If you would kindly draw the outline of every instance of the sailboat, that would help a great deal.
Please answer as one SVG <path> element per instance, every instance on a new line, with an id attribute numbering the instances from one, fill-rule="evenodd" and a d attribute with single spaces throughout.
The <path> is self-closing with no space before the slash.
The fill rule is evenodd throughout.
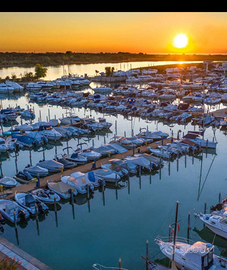
<path id="1" fill-rule="evenodd" d="M 177 269 L 176 267 L 187 270 L 219 270 L 227 268 L 227 260 L 221 257 L 214 254 L 214 245 L 200 241 L 198 241 L 193 244 L 185 243 L 181 241 L 176 241 L 176 233 L 178 222 L 178 213 L 179 201 L 176 204 L 176 211 L 174 227 L 174 237 L 173 241 L 167 242 L 169 241 L 163 241 L 163 239 L 159 237 L 156 237 L 155 242 L 159 246 L 162 253 L 172 261 L 172 265 L 171 269 Z"/>

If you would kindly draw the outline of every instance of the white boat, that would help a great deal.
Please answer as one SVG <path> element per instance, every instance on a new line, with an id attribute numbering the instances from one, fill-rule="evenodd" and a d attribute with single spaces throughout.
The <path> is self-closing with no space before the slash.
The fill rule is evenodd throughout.
<path id="1" fill-rule="evenodd" d="M 4 176 L 6 177 L 0 178 L 0 185 L 4 186 L 5 187 L 10 188 L 14 187 L 18 184 L 16 180 L 13 178 L 8 176 Z"/>
<path id="2" fill-rule="evenodd" d="M 39 84 L 34 82 L 31 82 L 26 85 L 26 89 L 29 91 L 37 91 L 41 90 L 42 86 L 42 85 Z"/>
<path id="3" fill-rule="evenodd" d="M 226 239 L 227 239 L 227 217 L 223 215 L 222 216 L 218 215 L 210 214 L 204 214 L 200 213 L 195 215 L 205 224 L 205 226 L 208 228 L 213 232 L 218 235 Z"/>
<path id="4" fill-rule="evenodd" d="M 48 188 L 52 191 L 58 194 L 61 198 L 65 199 L 69 199 L 72 191 L 75 196 L 78 194 L 78 191 L 70 185 L 66 183 L 59 181 L 61 182 L 47 182 Z"/>
<path id="5" fill-rule="evenodd" d="M 100 158 L 101 158 L 101 154 L 98 152 L 94 151 L 90 149 L 84 149 L 86 150 L 81 150 L 77 152 L 76 150 L 77 153 L 82 155 L 86 157 L 88 161 L 91 161 L 96 160 Z"/>
<path id="6" fill-rule="evenodd" d="M 30 194 L 28 193 L 16 193 L 15 195 L 15 199 L 18 204 L 25 209 L 29 211 L 31 215 L 35 215 L 37 210 L 38 215 L 39 214 L 46 212 L 49 209 L 47 205 L 36 199 Z"/>
<path id="7" fill-rule="evenodd" d="M 174 228 L 174 234 L 173 241 L 169 240 L 169 236 L 165 242 L 161 237 L 156 237 L 155 242 L 160 248 L 161 252 L 172 261 L 172 265 L 171 269 L 177 269 L 176 267 L 187 270 L 220 270 L 227 267 L 227 260 L 221 257 L 214 254 L 214 245 L 200 241 L 193 243 L 192 245 L 185 241 L 179 241 L 180 238 L 176 239 L 177 227 L 179 231 L 178 222 L 178 208 L 179 202 L 177 202 L 176 209 Z"/>
<path id="8" fill-rule="evenodd" d="M 88 190 L 88 188 L 92 191 L 94 191 L 94 186 L 92 182 L 88 179 L 88 174 L 83 173 L 79 172 L 75 172 L 68 176 L 63 176 L 61 179 L 62 182 L 70 185 L 78 191 L 78 193 L 82 194 L 86 194 Z"/>
<path id="9" fill-rule="evenodd" d="M 53 204 L 55 201 L 58 202 L 60 201 L 60 196 L 54 192 L 50 190 L 42 188 L 37 188 L 39 189 L 32 190 L 31 193 L 35 199 L 37 199 L 45 203 L 49 204 Z"/>
<path id="10" fill-rule="evenodd" d="M 30 119 L 34 119 L 35 117 L 35 115 L 33 111 L 29 110 L 23 110 L 25 111 L 21 112 L 21 117 L 23 118 Z"/>
<path id="11" fill-rule="evenodd" d="M 175 245 L 171 242 L 165 242 L 158 238 L 156 238 L 155 241 L 159 246 L 162 253 L 171 260 L 173 256 L 173 249 L 174 251 L 174 261 L 177 267 L 181 269 L 190 270 L 218 270 L 222 270 L 227 267 L 227 260 L 217 255 L 213 254 L 214 250 L 214 245 L 207 243 L 199 241 L 193 244 L 193 245 L 181 242 L 176 242 Z"/>
<path id="12" fill-rule="evenodd" d="M 50 173 L 54 173 L 61 172 L 61 168 L 62 168 L 64 169 L 64 165 L 61 163 L 54 160 L 43 160 L 45 161 L 39 161 L 41 162 L 37 163 L 37 166 L 47 169 Z"/>
<path id="13" fill-rule="evenodd" d="M 5 82 L 7 86 L 13 87 L 14 89 L 13 93 L 14 91 L 14 93 L 17 92 L 18 93 L 19 92 L 23 92 L 24 88 L 20 85 L 17 83 L 12 81 L 6 80 L 6 82 Z"/>
<path id="14" fill-rule="evenodd" d="M 64 153 L 64 154 L 61 156 L 67 160 L 74 162 L 76 162 L 78 164 L 85 164 L 88 160 L 88 158 L 84 155 L 80 153 L 74 151 L 72 147 L 67 147 L 63 149 Z M 64 151 L 66 150 L 70 151 L 69 150 L 73 151 L 73 152 L 68 154 Z"/>
<path id="15" fill-rule="evenodd" d="M 58 132 L 50 125 L 40 125 L 38 130 L 40 133 L 48 138 L 48 140 L 60 140 L 62 137 L 62 135 Z"/>
<path id="16" fill-rule="evenodd" d="M 28 219 L 29 215 L 30 215 L 28 211 L 15 202 L 11 200 L 4 199 L 0 199 L 0 212 L 3 217 L 13 223 L 16 221 L 17 222 L 19 222 Z"/>
<path id="17" fill-rule="evenodd" d="M 14 88 L 11 86 L 9 86 L 4 83 L 0 83 L 0 94 L 12 94 L 14 92 Z"/>
<path id="18" fill-rule="evenodd" d="M 0 153 L 4 153 L 8 151 L 9 149 L 9 148 L 6 144 L 5 140 L 4 139 L 0 137 Z"/>
<path id="19" fill-rule="evenodd" d="M 16 149 L 17 141 L 17 139 L 16 138 L 8 137 L 5 139 L 5 144 L 8 148 L 8 150 L 13 151 Z"/>
<path id="20" fill-rule="evenodd" d="M 99 120 L 99 124 L 103 126 L 105 129 L 109 129 L 112 125 L 112 123 L 108 122 L 107 122 L 105 118 L 100 118 L 102 117 L 98 118 Z"/>
<path id="21" fill-rule="evenodd" d="M 217 143 L 218 142 L 212 141 L 211 141 L 204 139 L 201 138 L 201 132 L 191 131 L 190 131 L 183 137 L 190 140 L 195 143 L 199 146 L 203 148 L 207 148 L 216 149 Z"/>
<path id="22" fill-rule="evenodd" d="M 40 178 L 41 177 L 44 177 L 48 175 L 49 173 L 48 169 L 42 167 L 35 165 L 37 166 L 33 166 L 27 165 L 29 166 L 25 167 L 25 170 L 31 174 L 33 176 L 37 177 L 39 173 Z"/>
<path id="23" fill-rule="evenodd" d="M 112 170 L 108 169 L 98 169 L 93 171 L 95 175 L 95 176 L 99 177 L 103 180 L 107 182 L 111 182 L 115 183 L 115 182 L 120 180 L 121 178 L 117 173 Z"/>
<path id="24" fill-rule="evenodd" d="M 112 88 L 108 87 L 98 87 L 91 89 L 96 93 L 105 94 L 109 94 L 113 91 Z"/>

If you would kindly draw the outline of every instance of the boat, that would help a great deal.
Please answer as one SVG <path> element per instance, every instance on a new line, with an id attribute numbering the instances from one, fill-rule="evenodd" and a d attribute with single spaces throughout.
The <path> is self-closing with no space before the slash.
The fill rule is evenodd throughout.
<path id="1" fill-rule="evenodd" d="M 23 221 L 28 219 L 30 214 L 29 213 L 27 209 L 25 209 L 19 205 L 19 204 L 14 201 L 5 199 L 0 199 L 0 212 L 1 214 L 4 218 L 12 223 Z"/>
<path id="2" fill-rule="evenodd" d="M 103 181 L 115 183 L 116 181 L 118 182 L 121 178 L 117 173 L 109 169 L 95 169 L 97 170 L 93 170 L 95 176 L 101 178 Z"/>
<path id="3" fill-rule="evenodd" d="M 173 241 L 167 238 L 165 242 L 164 239 L 160 237 L 155 237 L 155 243 L 160 247 L 160 251 L 167 257 L 171 260 L 172 264 L 172 269 L 177 269 L 176 267 L 187 270 L 220 270 L 227 267 L 227 260 L 222 257 L 218 256 L 214 254 L 214 245 L 209 243 L 201 242 L 203 241 L 198 241 L 192 244 L 188 243 L 186 238 L 186 242 L 181 241 L 177 241 L 176 236 L 177 230 L 179 230 L 178 223 L 178 209 L 179 201 L 176 205 L 176 210 L 174 228 L 174 236 Z"/>
<path id="4" fill-rule="evenodd" d="M 86 157 L 88 161 L 91 161 L 96 160 L 100 158 L 101 158 L 101 154 L 100 153 L 95 151 L 91 149 L 83 149 L 85 150 L 80 150 L 76 151 L 77 153 L 82 155 Z"/>
<path id="5" fill-rule="evenodd" d="M 28 171 L 27 172 L 25 168 L 23 171 L 19 171 L 14 177 L 14 179 L 15 179 L 19 182 L 23 184 L 31 182 L 31 181 L 37 179 L 32 177 L 34 176 L 32 176 Z"/>
<path id="6" fill-rule="evenodd" d="M 24 88 L 19 84 L 15 82 L 7 80 L 5 82 L 6 85 L 14 88 L 13 94 L 14 93 L 18 93 L 23 92 Z"/>
<path id="7" fill-rule="evenodd" d="M 88 158 L 84 155 L 81 153 L 75 152 L 72 147 L 67 147 L 63 149 L 64 153 L 63 155 L 62 153 L 62 157 L 67 160 L 75 163 L 79 165 L 80 163 L 80 165 L 85 164 L 88 160 Z M 65 150 L 69 151 L 70 150 L 74 151 L 70 154 L 65 153 Z"/>
<path id="8" fill-rule="evenodd" d="M 108 87 L 95 87 L 97 88 L 92 88 L 92 90 L 96 93 L 105 94 L 109 94 L 113 91 L 112 88 Z"/>
<path id="9" fill-rule="evenodd" d="M 0 153 L 4 153 L 8 151 L 9 149 L 9 148 L 6 144 L 5 140 L 4 139 L 0 137 Z"/>
<path id="10" fill-rule="evenodd" d="M 8 85 L 4 83 L 0 83 L 0 94 L 12 94 L 14 92 L 14 88 L 13 87 Z"/>
<path id="11" fill-rule="evenodd" d="M 133 149 L 131 148 L 136 147 L 136 144 L 134 147 L 134 143 L 130 140 L 127 139 L 123 136 L 116 135 L 111 139 L 110 144 L 115 143 L 116 143 L 127 149 Z"/>
<path id="12" fill-rule="evenodd" d="M 61 182 L 47 182 L 48 188 L 52 191 L 56 193 L 63 199 L 69 199 L 72 193 L 76 196 L 78 193 L 78 191 L 70 185 L 66 183 L 59 181 Z"/>
<path id="13" fill-rule="evenodd" d="M 54 160 L 62 164 L 63 164 L 64 168 L 65 169 L 69 169 L 73 168 L 77 166 L 77 163 L 73 161 L 68 160 L 64 157 L 62 156 L 61 158 L 59 155 L 55 155 L 54 159 L 52 160 Z"/>
<path id="14" fill-rule="evenodd" d="M 26 89 L 26 90 L 31 91 L 37 91 L 41 90 L 42 86 L 42 85 L 39 84 L 34 82 L 29 82 L 28 84 L 27 82 Z"/>
<path id="15" fill-rule="evenodd" d="M 90 191 L 94 191 L 94 187 L 93 183 L 89 180 L 88 175 L 88 174 L 80 172 L 75 172 L 68 176 L 63 176 L 61 179 L 62 182 L 68 184 L 74 188 L 78 191 L 78 193 L 82 194 L 86 194 L 89 188 Z"/>
<path id="16" fill-rule="evenodd" d="M 101 165 L 102 170 L 103 169 L 107 169 L 111 170 L 115 173 L 116 173 L 121 177 L 122 177 L 129 174 L 129 172 L 126 160 L 116 159 L 111 159 L 110 158 L 109 163 L 108 163 Z"/>
<path id="17" fill-rule="evenodd" d="M 60 196 L 56 193 L 51 190 L 50 190 L 43 188 L 37 188 L 39 189 L 32 190 L 31 193 L 35 199 L 39 200 L 47 204 L 52 204 L 56 202 L 59 202 L 60 200 Z"/>
<path id="18" fill-rule="evenodd" d="M 16 193 L 15 195 L 15 199 L 18 204 L 25 209 L 29 211 L 31 215 L 35 215 L 37 210 L 37 214 L 41 214 L 45 213 L 49 209 L 47 205 L 36 199 L 35 199 L 33 195 L 29 193 Z"/>
<path id="19" fill-rule="evenodd" d="M 35 138 L 29 137 L 31 136 L 25 133 L 21 134 L 22 133 L 16 133 L 12 132 L 12 138 L 17 140 L 17 142 L 25 147 L 31 148 L 34 147 L 39 147 L 41 146 L 41 142 L 34 137 Z"/>
<path id="20" fill-rule="evenodd" d="M 47 125 L 40 125 L 38 131 L 39 132 L 43 135 L 47 137 L 49 141 L 50 140 L 60 140 L 62 137 L 62 135 L 58 132 L 50 125 L 46 124 Z"/>
<path id="21" fill-rule="evenodd" d="M 99 118 L 99 122 L 98 123 L 103 126 L 104 129 L 109 129 L 112 125 L 112 123 L 108 122 L 107 122 L 105 118 L 99 117 L 98 120 Z"/>
<path id="22" fill-rule="evenodd" d="M 7 188 L 11 188 L 16 186 L 18 184 L 16 180 L 11 177 L 7 176 L 0 178 L 0 185 L 1 185 Z"/>
<path id="23" fill-rule="evenodd" d="M 188 133 L 182 138 L 187 139 L 188 139 L 195 143 L 199 146 L 203 148 L 207 148 L 216 149 L 217 144 L 218 142 L 206 140 L 201 138 L 201 135 L 205 134 L 203 133 L 205 132 L 188 131 Z"/>
<path id="24" fill-rule="evenodd" d="M 208 228 L 213 232 L 218 235 L 226 239 L 227 239 L 227 218 L 226 214 L 222 215 L 216 215 L 212 213 L 210 214 L 206 214 L 198 213 L 200 214 L 195 214 L 205 225 Z"/>
<path id="25" fill-rule="evenodd" d="M 27 165 L 24 170 L 33 176 L 37 177 L 39 175 L 40 177 L 44 177 L 48 175 L 49 173 L 48 169 L 41 167 L 36 165 L 36 166 Z"/>
<path id="26" fill-rule="evenodd" d="M 10 109 L 2 109 L 0 112 L 1 114 L 5 115 L 8 120 L 11 121 L 15 121 L 18 116 L 11 107 Z"/>
<path id="27" fill-rule="evenodd" d="M 21 113 L 21 117 L 27 119 L 34 119 L 35 117 L 35 116 L 34 112 L 29 109 L 30 110 L 25 110 L 22 112 Z"/>
<path id="28" fill-rule="evenodd" d="M 61 163 L 54 160 L 45 160 L 38 162 L 36 165 L 43 168 L 47 169 L 50 173 L 54 173 L 61 172 L 62 168 L 64 169 L 64 165 Z"/>

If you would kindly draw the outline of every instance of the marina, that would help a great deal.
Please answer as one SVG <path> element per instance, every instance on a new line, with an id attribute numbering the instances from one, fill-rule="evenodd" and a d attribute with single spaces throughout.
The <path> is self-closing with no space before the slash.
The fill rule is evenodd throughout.
<path id="1" fill-rule="evenodd" d="M 8 149 L 1 151 L 1 175 L 7 177 L 6 182 L 17 175 L 16 181 L 23 179 L 10 189 L 5 187 L 1 194 L 6 199 L 14 199 L 23 206 L 23 198 L 29 201 L 31 208 L 36 204 L 34 200 L 25 196 L 33 190 L 38 192 L 36 197 L 44 202 L 48 196 L 48 212 L 38 215 L 37 211 L 46 209 L 34 207 L 33 214 L 26 222 L 6 222 L 3 226 L 2 236 L 27 252 L 53 269 L 104 269 L 109 266 L 118 267 L 118 259 L 121 258 L 121 269 L 141 269 L 147 265 L 140 255 L 144 253 L 144 242 L 149 239 L 149 261 L 157 260 L 162 262 L 163 256 L 154 241 L 157 235 L 167 236 L 173 219 L 173 210 L 178 199 L 181 203 L 180 212 L 180 235 L 193 241 L 214 241 L 215 254 L 226 257 L 226 240 L 212 234 L 197 218 L 191 217 L 191 228 L 188 232 L 188 220 L 187 213 L 203 212 L 205 200 L 209 206 L 217 204 L 221 191 L 221 199 L 226 198 L 225 148 L 226 136 L 222 115 L 215 115 L 215 111 L 221 108 L 225 111 L 225 104 L 221 102 L 213 105 L 206 104 L 204 100 L 212 93 L 211 86 L 216 82 L 193 83 L 188 91 L 185 83 L 178 81 L 177 86 L 172 88 L 174 80 L 164 74 L 158 85 L 156 79 L 141 77 L 141 83 L 116 86 L 91 83 L 86 86 L 67 89 L 66 84 L 54 89 L 50 86 L 31 90 L 24 85 L 24 92 L 0 96 L 3 112 L 1 128 L 4 139 L 13 137 L 14 141 L 7 141 Z M 222 90 L 225 83 L 221 70 L 216 79 Z M 190 92 L 190 97 L 199 96 L 200 100 L 194 103 L 184 99 Z M 153 263 L 151 269 L 166 269 L 170 264 L 161 265 Z M 42 193 L 38 188 L 51 188 L 52 194 Z M 124 176 L 124 166 L 135 172 Z M 61 198 L 56 201 L 57 196 L 52 192 L 57 192 Z M 81 180 L 81 189 L 75 184 Z M 31 176 L 23 175 L 27 169 Z M 139 78 L 139 70 L 133 77 Z M 88 177 L 94 177 L 91 183 Z M 62 199 L 65 193 L 68 199 Z M 175 96 L 181 91 L 182 96 Z M 223 94 L 216 88 L 215 92 Z M 25 112 L 25 117 L 20 112 Z"/>

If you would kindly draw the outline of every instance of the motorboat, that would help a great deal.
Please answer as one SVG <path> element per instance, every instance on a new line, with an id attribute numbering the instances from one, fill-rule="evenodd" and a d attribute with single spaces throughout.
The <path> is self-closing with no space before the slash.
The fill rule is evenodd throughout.
<path id="1" fill-rule="evenodd" d="M 110 158 L 109 163 L 108 163 L 101 165 L 101 168 L 106 169 L 112 170 L 112 171 L 116 173 L 121 177 L 122 177 L 129 174 L 129 172 L 126 160 L 116 159 L 111 159 Z"/>
<path id="2" fill-rule="evenodd" d="M 38 131 L 39 132 L 43 135 L 47 137 L 49 141 L 50 140 L 60 140 L 62 136 L 59 132 L 58 132 L 50 125 L 40 125 Z"/>
<path id="3" fill-rule="evenodd" d="M 12 108 L 8 109 L 2 109 L 0 112 L 1 114 L 5 115 L 8 120 L 11 121 L 15 121 L 18 116 Z"/>
<path id="4" fill-rule="evenodd" d="M 35 113 L 29 109 L 30 110 L 25 110 L 22 112 L 21 113 L 21 117 L 27 119 L 34 119 L 35 117 Z"/>
<path id="5" fill-rule="evenodd" d="M 110 142 L 110 144 L 113 143 L 117 143 L 121 145 L 123 147 L 127 149 L 133 149 L 131 148 L 135 147 L 133 142 L 130 140 L 129 140 L 122 136 L 117 135 L 116 134 Z"/>
<path id="6" fill-rule="evenodd" d="M 148 171 L 155 169 L 156 169 L 154 162 L 150 161 L 147 159 L 141 156 L 128 156 L 124 159 L 131 162 L 139 167 L 141 167 L 142 170 L 150 170 Z"/>
<path id="7" fill-rule="evenodd" d="M 68 176 L 63 176 L 61 179 L 62 182 L 68 184 L 74 188 L 78 191 L 78 193 L 82 194 L 86 194 L 89 188 L 90 191 L 94 191 L 94 187 L 93 183 L 89 180 L 88 176 L 89 175 L 81 172 L 75 172 Z"/>
<path id="8" fill-rule="evenodd" d="M 158 157 L 162 157 L 161 158 L 169 160 L 170 159 L 173 157 L 172 153 L 167 150 L 163 148 L 159 149 L 161 148 L 153 148 L 149 146 L 148 145 L 147 149 L 149 152 Z"/>
<path id="9" fill-rule="evenodd" d="M 55 155 L 54 160 L 56 160 L 58 162 L 63 164 L 64 168 L 65 169 L 69 169 L 73 168 L 77 166 L 77 163 L 73 161 L 67 160 L 66 158 L 61 155 L 63 157 L 60 157 L 60 155 Z"/>
<path id="10" fill-rule="evenodd" d="M 88 161 L 93 161 L 98 159 L 101 158 L 101 154 L 100 153 L 95 151 L 91 149 L 83 149 L 85 150 L 80 150 L 76 151 L 77 153 L 82 155 L 86 157 Z"/>
<path id="11" fill-rule="evenodd" d="M 18 93 L 23 92 L 24 88 L 19 84 L 15 82 L 7 80 L 5 82 L 6 85 L 14 88 L 13 94 L 14 93 Z"/>
<path id="12" fill-rule="evenodd" d="M 49 174 L 49 170 L 45 168 L 35 165 L 37 166 L 33 166 L 29 165 L 27 166 L 26 166 L 24 170 L 33 176 L 36 177 L 39 175 L 40 177 L 44 177 L 48 175 Z"/>
<path id="13" fill-rule="evenodd" d="M 94 132 L 102 130 L 105 127 L 100 123 L 96 122 L 94 118 L 90 118 L 86 117 L 88 118 L 82 118 L 81 120 L 83 128 L 84 127 L 85 127 Z"/>
<path id="14" fill-rule="evenodd" d="M 43 188 L 37 188 L 39 189 L 32 190 L 31 193 L 35 199 L 42 201 L 44 203 L 48 204 L 52 204 L 56 202 L 59 202 L 60 200 L 60 196 L 56 193 L 51 190 Z"/>
<path id="15" fill-rule="evenodd" d="M 41 142 L 35 138 L 31 137 L 25 133 L 21 134 L 22 133 L 15 133 L 13 132 L 11 136 L 12 136 L 12 138 L 17 140 L 17 142 L 25 147 L 31 148 L 34 147 L 39 147 L 41 146 Z"/>
<path id="16" fill-rule="evenodd" d="M 42 86 L 42 85 L 39 84 L 34 82 L 29 82 L 28 84 L 27 82 L 26 89 L 29 91 L 37 91 L 41 90 Z"/>
<path id="17" fill-rule="evenodd" d="M 106 145 L 103 145 L 97 148 L 94 148 L 94 151 L 98 152 L 103 156 L 101 157 L 106 157 L 110 155 L 115 155 L 113 154 L 119 153 L 108 144 L 104 144 Z"/>
<path id="18" fill-rule="evenodd" d="M 50 173 L 54 173 L 61 172 L 62 168 L 64 169 L 64 165 L 61 163 L 54 160 L 43 160 L 36 164 L 37 166 L 47 169 Z"/>
<path id="19" fill-rule="evenodd" d="M 95 176 L 99 177 L 103 180 L 107 182 L 110 182 L 115 183 L 116 181 L 118 182 L 121 178 L 117 173 L 109 169 L 97 169 L 93 171 L 95 175 Z"/>
<path id="20" fill-rule="evenodd" d="M 8 85 L 4 83 L 0 83 L 0 94 L 12 94 L 14 92 L 14 88 L 13 87 Z"/>
<path id="21" fill-rule="evenodd" d="M 64 117 L 59 119 L 62 125 L 74 125 L 80 123 L 81 119 L 77 116 L 66 116 L 68 117 Z"/>
<path id="22" fill-rule="evenodd" d="M 22 134 L 22 132 L 31 131 L 33 130 L 33 126 L 26 123 L 24 124 L 15 126 L 13 130 L 14 131 L 20 131 Z"/>
<path id="23" fill-rule="evenodd" d="M 167 257 L 172 261 L 172 265 L 171 269 L 177 269 L 176 267 L 187 270 L 220 270 L 227 267 L 227 260 L 221 257 L 214 254 L 214 245 L 209 243 L 201 242 L 203 241 L 198 241 L 192 244 L 185 239 L 185 241 L 182 241 L 177 238 L 177 229 L 179 232 L 178 216 L 178 212 L 179 202 L 177 202 L 176 207 L 175 222 L 172 226 L 174 225 L 174 234 L 173 241 L 169 237 L 167 238 L 155 237 L 155 243 L 160 247 L 160 251 Z"/>
<path id="24" fill-rule="evenodd" d="M 48 182 L 47 180 L 47 185 L 50 190 L 58 194 L 61 198 L 66 200 L 70 198 L 72 192 L 75 197 L 78 193 L 78 191 L 70 185 L 62 182 Z"/>
<path id="25" fill-rule="evenodd" d="M 193 131 L 189 131 L 183 138 L 188 139 L 195 143 L 199 146 L 203 148 L 207 148 L 216 149 L 217 144 L 218 142 L 208 140 L 208 139 L 206 140 L 202 138 L 201 137 L 202 133 L 200 132 Z"/>
<path id="26" fill-rule="evenodd" d="M 31 182 L 33 180 L 35 180 L 35 178 L 33 178 L 33 177 L 28 171 L 27 172 L 25 168 L 23 171 L 19 171 L 14 177 L 14 179 L 15 179 L 19 182 L 23 184 Z"/>
<path id="27" fill-rule="evenodd" d="M 4 153 L 8 151 L 9 149 L 9 148 L 6 144 L 4 139 L 0 137 L 0 153 Z"/>
<path id="28" fill-rule="evenodd" d="M 106 121 L 106 119 L 104 118 L 99 117 L 98 120 L 99 118 L 99 124 L 103 126 L 104 129 L 109 129 L 112 125 L 112 123 Z"/>
<path id="29" fill-rule="evenodd" d="M 35 215 L 37 210 L 37 214 L 42 214 L 49 210 L 48 206 L 39 200 L 35 199 L 33 195 L 29 193 L 16 193 L 15 195 L 15 199 L 18 204 L 25 209 L 29 211 L 31 215 Z"/>
<path id="30" fill-rule="evenodd" d="M 191 245 L 187 243 L 176 241 L 175 246 L 172 241 L 170 242 L 164 241 L 160 238 L 156 238 L 155 243 L 160 247 L 160 251 L 167 257 L 172 260 L 174 250 L 174 261 L 177 267 L 179 267 L 181 270 L 183 266 L 185 270 L 214 270 L 212 269 L 218 270 L 222 270 L 227 267 L 227 260 L 222 257 L 218 256 L 214 254 L 214 245 L 200 241 L 198 241 Z"/>
<path id="31" fill-rule="evenodd" d="M 14 187 L 18 184 L 17 182 L 14 178 L 7 176 L 0 178 L 0 185 L 5 186 L 3 187 L 10 188 Z"/>
<path id="32" fill-rule="evenodd" d="M 81 153 L 75 152 L 72 147 L 67 147 L 63 149 L 64 153 L 62 156 L 63 158 L 67 160 L 81 165 L 86 163 L 88 160 L 88 158 L 84 155 Z M 71 154 L 65 153 L 65 150 L 70 151 L 68 150 L 74 151 Z"/>
<path id="33" fill-rule="evenodd" d="M 23 221 L 29 218 L 29 214 L 28 210 L 20 206 L 17 202 L 10 200 L 4 199 L 0 199 L 0 212 L 1 214 L 4 218 L 12 223 Z"/>
<path id="34" fill-rule="evenodd" d="M 17 140 L 16 138 L 8 137 L 5 139 L 5 144 L 8 148 L 9 151 L 14 151 L 16 150 L 19 145 L 20 148 L 19 143 L 18 145 Z"/>
<path id="35" fill-rule="evenodd" d="M 96 93 L 105 94 L 109 94 L 113 91 L 112 88 L 108 87 L 95 87 L 97 88 L 92 88 L 92 90 Z"/>
<path id="36" fill-rule="evenodd" d="M 205 225 L 208 228 L 213 232 L 218 235 L 226 239 L 227 239 L 227 216 L 226 214 L 222 215 L 223 216 L 212 214 L 214 213 L 209 214 L 205 214 L 199 213 L 200 214 L 195 214 Z"/>

